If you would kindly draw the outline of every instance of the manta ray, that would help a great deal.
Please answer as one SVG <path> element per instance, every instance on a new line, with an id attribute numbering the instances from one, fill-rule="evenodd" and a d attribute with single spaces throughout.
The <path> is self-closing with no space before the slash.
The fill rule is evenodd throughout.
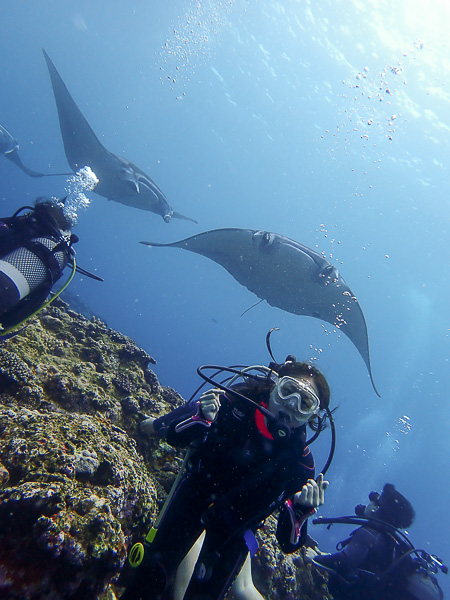
<path id="1" fill-rule="evenodd" d="M 227 228 L 207 231 L 179 241 L 165 244 L 145 241 L 140 243 L 149 246 L 181 248 L 204 256 L 223 266 L 237 281 L 270 305 L 294 314 L 310 316 L 331 324 L 345 334 L 356 347 L 366 365 L 374 391 L 379 396 L 372 375 L 370 360 L 367 327 L 363 313 L 355 296 L 335 267 L 321 255 L 300 243 L 279 234 L 249 229 Z"/>
<path id="2" fill-rule="evenodd" d="M 30 177 L 38 178 L 46 176 L 54 176 L 69 175 L 66 173 L 53 173 L 47 174 L 35 171 L 30 169 L 24 165 L 18 153 L 19 147 L 18 142 L 6 128 L 0 125 L 0 154 L 15 164 Z"/>
<path id="3" fill-rule="evenodd" d="M 43 50 L 44 55 L 49 71 L 58 113 L 61 132 L 67 161 L 74 172 L 85 166 L 89 166 L 94 172 L 99 180 L 94 192 L 108 199 L 130 206 L 155 213 L 161 216 L 165 222 L 169 222 L 172 217 L 197 222 L 192 219 L 174 211 L 163 192 L 147 174 L 131 162 L 107 150 L 101 143 L 73 99 L 65 84 L 47 53 Z"/>

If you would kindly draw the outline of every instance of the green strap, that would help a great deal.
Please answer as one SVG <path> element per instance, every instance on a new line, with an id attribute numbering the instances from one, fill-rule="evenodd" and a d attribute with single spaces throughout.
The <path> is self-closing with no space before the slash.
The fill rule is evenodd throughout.
<path id="1" fill-rule="evenodd" d="M 174 495 L 183 476 L 186 469 L 187 464 L 194 450 L 194 449 L 191 445 L 187 451 L 180 469 L 177 476 L 165 501 L 163 506 L 154 523 L 148 533 L 145 540 L 148 544 L 152 543 L 156 535 L 158 527 L 162 520 L 167 510 Z"/>
<path id="2" fill-rule="evenodd" d="M 163 506 L 154 523 L 145 538 L 145 543 L 150 544 L 154 541 L 159 525 L 163 518 L 169 506 L 171 500 L 175 493 L 184 474 L 189 459 L 195 447 L 190 446 L 187 451 L 177 476 L 165 501 Z M 132 568 L 137 568 L 142 563 L 145 553 L 145 549 L 142 542 L 136 542 L 129 551 L 128 559 L 129 563 Z"/>

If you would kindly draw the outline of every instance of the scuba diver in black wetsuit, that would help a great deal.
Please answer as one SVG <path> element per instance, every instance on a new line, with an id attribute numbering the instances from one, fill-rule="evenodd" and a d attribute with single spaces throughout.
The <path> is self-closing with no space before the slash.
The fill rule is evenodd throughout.
<path id="1" fill-rule="evenodd" d="M 68 264 L 72 264 L 72 274 L 64 286 L 53 296 L 52 300 L 67 286 L 76 269 L 88 276 L 101 281 L 101 279 L 76 266 L 72 246 L 79 238 L 71 233 L 71 223 L 64 213 L 63 201 L 56 202 L 43 198 L 38 198 L 34 207 L 21 207 L 12 217 L 0 218 L 0 341 L 12 336 L 10 332 L 46 305 L 46 300 L 56 282 L 62 277 L 64 269 Z M 29 211 L 21 214 L 25 210 Z"/>
<path id="2" fill-rule="evenodd" d="M 228 590 L 250 551 L 256 552 L 257 544 L 254 534 L 265 518 L 281 506 L 276 536 L 284 552 L 293 552 L 303 544 L 306 538 L 307 519 L 324 500 L 324 491 L 328 484 L 321 474 L 314 481 L 314 461 L 306 442 L 306 424 L 323 428 L 325 418 L 318 415 L 328 409 L 330 393 L 326 380 L 317 369 L 290 356 L 281 366 L 272 362 L 271 367 L 255 367 L 243 369 L 239 376 L 244 380 L 236 385 L 233 378 L 224 392 L 217 388 L 205 392 L 198 401 L 191 402 L 162 417 L 143 421 L 142 429 L 150 434 L 157 434 L 173 446 L 193 444 L 186 467 L 163 512 L 146 538 L 146 544 L 135 544 L 130 552 L 130 563 L 137 568 L 121 598 L 125 600 L 171 598 L 173 576 L 179 564 L 203 530 L 207 533 L 184 600 L 220 600 Z M 258 375 L 250 374 L 251 368 L 260 371 Z"/>
<path id="3" fill-rule="evenodd" d="M 407 536 L 399 530 L 409 527 L 414 520 L 415 512 L 409 501 L 395 489 L 392 484 L 386 483 L 382 493 L 372 492 L 368 495 L 370 502 L 367 506 L 359 505 L 355 508 L 356 517 L 328 518 L 314 519 L 313 524 L 349 523 L 363 525 L 351 533 L 350 537 L 337 545 L 338 552 L 333 554 L 322 554 L 316 549 L 307 548 L 306 556 L 319 567 L 330 573 L 328 589 L 336 600 L 442 600 L 443 594 L 434 574 L 439 569 L 446 573 L 447 569 L 440 560 L 424 551 L 415 549 Z"/>

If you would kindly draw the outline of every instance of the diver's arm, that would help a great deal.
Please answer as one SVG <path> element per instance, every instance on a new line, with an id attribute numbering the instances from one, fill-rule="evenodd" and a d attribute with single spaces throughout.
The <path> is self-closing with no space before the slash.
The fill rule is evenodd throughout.
<path id="1" fill-rule="evenodd" d="M 360 527 L 352 536 L 350 541 L 344 550 L 333 554 L 316 556 L 313 561 L 317 566 L 345 575 L 357 569 L 363 565 L 366 560 L 370 550 L 375 544 L 380 534 L 365 527 Z"/>
<path id="2" fill-rule="evenodd" d="M 277 530 L 277 539 L 283 552 L 288 553 L 294 552 L 304 545 L 307 535 L 307 521 L 308 517 L 315 513 L 317 507 L 321 506 L 324 502 L 324 492 L 328 485 L 328 481 L 324 481 L 322 473 L 316 479 L 309 479 L 302 487 L 301 491 L 297 492 L 292 498 L 287 500 L 282 507 L 278 521 Z"/>
<path id="3" fill-rule="evenodd" d="M 296 551 L 305 544 L 307 537 L 307 527 L 308 517 L 315 511 L 310 507 L 302 507 L 296 506 L 295 511 L 291 500 L 287 500 L 281 508 L 277 524 L 276 537 L 281 549 L 286 555 Z"/>
<path id="4" fill-rule="evenodd" d="M 151 417 L 146 419 L 140 423 L 140 427 L 141 431 L 147 435 L 151 436 L 155 436 L 157 433 L 154 426 L 154 421 L 155 423 L 156 418 Z"/>
<path id="5" fill-rule="evenodd" d="M 177 422 L 186 418 L 195 413 L 195 408 L 190 402 L 160 417 L 155 418 L 151 417 L 141 422 L 140 427 L 142 432 L 150 436 L 156 436 L 160 438 L 165 438 L 165 434 L 170 425 L 174 422 Z"/>
<path id="6" fill-rule="evenodd" d="M 191 401 L 158 418 L 150 418 L 141 422 L 141 430 L 146 434 L 166 440 L 170 445 L 177 446 L 186 446 L 202 437 L 212 423 L 203 416 L 199 401 Z"/>

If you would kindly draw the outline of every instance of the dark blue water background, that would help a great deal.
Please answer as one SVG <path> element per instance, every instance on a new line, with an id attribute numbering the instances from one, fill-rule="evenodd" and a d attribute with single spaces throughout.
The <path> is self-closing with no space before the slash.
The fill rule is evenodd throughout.
<path id="1" fill-rule="evenodd" d="M 78 216 L 78 264 L 105 277 L 102 284 L 77 276 L 70 288 L 112 327 L 128 334 L 158 360 L 155 370 L 161 381 L 188 397 L 199 383 L 195 368 L 201 364 L 268 364 L 264 340 L 269 327 L 281 327 L 273 337 L 273 349 L 280 361 L 288 352 L 317 363 L 330 383 L 338 433 L 337 454 L 327 476 L 331 483 L 321 515 L 351 514 L 355 504 L 366 500 L 367 492 L 391 481 L 412 501 L 418 514 L 411 533 L 414 543 L 449 560 L 449 378 L 448 374 L 449 288 L 448 270 L 450 87 L 448 32 L 450 13 L 445 1 L 422 3 L 337 0 L 193 2 L 184 1 L 70 1 L 10 2 L 0 2 L 1 36 L 0 121 L 18 138 L 23 161 L 34 170 L 67 170 L 51 86 L 41 48 L 45 48 L 95 132 L 108 149 L 135 162 L 159 184 L 176 210 L 197 219 L 199 224 L 173 220 L 168 226 L 158 216 L 109 201 L 91 193 L 92 205 Z M 319 251 L 336 264 L 360 302 L 368 324 L 374 377 L 383 398 L 379 399 L 371 387 L 363 361 L 347 338 L 318 320 L 288 314 L 262 303 L 241 318 L 240 314 L 258 299 L 212 261 L 179 250 L 148 248 L 138 244 L 139 240 L 174 241 L 205 230 L 223 227 L 245 227 L 279 232 Z M 0 162 L 1 214 L 6 216 L 39 195 L 64 196 L 64 178 L 32 180 L 3 158 Z M 311 534 L 329 551 L 349 530 L 337 525 L 330 531 L 311 527 Z M 325 462 L 330 437 L 324 433 L 314 447 L 318 469 Z M 449 590 L 445 576 L 439 582 Z"/>

